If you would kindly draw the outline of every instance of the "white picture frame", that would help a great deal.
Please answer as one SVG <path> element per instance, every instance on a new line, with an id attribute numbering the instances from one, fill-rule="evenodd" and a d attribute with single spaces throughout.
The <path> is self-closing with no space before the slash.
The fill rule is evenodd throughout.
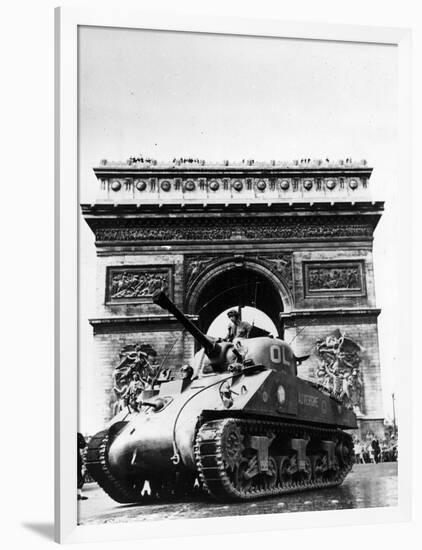
<path id="1" fill-rule="evenodd" d="M 56 228 L 55 256 L 56 288 L 56 343 L 55 356 L 56 372 L 55 395 L 56 400 L 55 449 L 55 539 L 59 542 L 107 541 L 145 538 L 181 536 L 187 534 L 230 533 L 318 526 L 331 526 L 404 521 L 410 518 L 411 486 L 410 452 L 411 374 L 400 378 L 398 392 L 400 396 L 400 419 L 399 503 L 397 507 L 305 513 L 284 514 L 280 522 L 280 515 L 253 516 L 145 522 L 139 523 L 77 526 L 76 478 L 76 462 L 77 402 L 78 326 L 78 218 L 79 206 L 77 181 L 78 153 L 77 70 L 78 56 L 77 31 L 79 26 L 94 26 L 183 31 L 207 33 L 296 38 L 311 40 L 338 41 L 392 44 L 398 48 L 399 77 L 399 159 L 402 181 L 410 182 L 410 60 L 411 34 L 407 29 L 286 22 L 260 19 L 188 17 L 170 14 L 160 16 L 142 11 L 76 8 L 57 8 L 55 14 L 56 79 L 55 84 L 56 106 Z M 410 258 L 410 216 L 404 215 L 401 224 L 401 258 L 397 259 L 403 288 L 402 309 L 397 312 L 397 326 L 403 336 L 410 333 L 410 287 L 408 283 Z M 410 212 L 410 184 L 407 192 L 403 194 L 401 207 L 404 213 Z M 402 363 L 411 365 L 410 349 L 407 345 L 403 350 Z"/>

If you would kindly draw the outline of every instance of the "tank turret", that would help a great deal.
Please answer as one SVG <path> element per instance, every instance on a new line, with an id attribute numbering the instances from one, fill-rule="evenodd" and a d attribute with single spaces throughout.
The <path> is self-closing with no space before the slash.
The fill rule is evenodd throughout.
<path id="1" fill-rule="evenodd" d="M 297 363 L 307 357 L 298 359 L 289 345 L 281 339 L 265 336 L 241 339 L 230 342 L 214 340 L 201 332 L 160 290 L 153 295 L 153 302 L 170 312 L 203 348 L 195 354 L 192 367 L 183 369 L 170 380 L 159 383 L 155 378 L 146 398 L 140 400 L 138 409 L 128 407 L 111 420 L 109 426 L 93 437 L 88 445 L 87 466 L 92 476 L 109 495 L 118 502 L 143 502 L 143 484 L 148 480 L 154 498 L 183 495 L 192 490 L 196 479 L 205 493 L 219 500 L 247 500 L 301 490 L 330 487 L 340 484 L 353 466 L 353 447 L 351 435 L 342 430 L 357 428 L 356 416 L 345 401 L 325 388 L 301 379 L 297 374 Z"/>
<path id="2" fill-rule="evenodd" d="M 220 342 L 207 336 L 182 313 L 163 291 L 159 290 L 153 294 L 153 302 L 173 314 L 186 330 L 192 335 L 202 348 L 203 352 L 207 357 L 207 361 L 201 360 L 202 371 L 207 368 L 217 371 L 222 371 L 228 368 L 229 365 L 243 360 L 242 354 L 236 346 L 229 342 Z M 195 371 L 199 370 L 196 367 Z"/>

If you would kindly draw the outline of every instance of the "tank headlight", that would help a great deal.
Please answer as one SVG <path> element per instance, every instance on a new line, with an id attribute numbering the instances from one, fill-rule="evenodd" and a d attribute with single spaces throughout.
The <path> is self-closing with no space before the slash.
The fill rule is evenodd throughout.
<path id="1" fill-rule="evenodd" d="M 156 397 L 149 400 L 142 401 L 141 404 L 143 406 L 151 407 L 152 411 L 156 413 L 161 411 L 169 405 L 173 400 L 173 398 L 169 396 L 164 396 L 166 397 Z"/>
<path id="2" fill-rule="evenodd" d="M 220 386 L 220 397 L 222 401 L 225 408 L 230 408 L 233 404 L 233 399 L 232 394 L 231 387 L 230 383 L 227 381 Z"/>

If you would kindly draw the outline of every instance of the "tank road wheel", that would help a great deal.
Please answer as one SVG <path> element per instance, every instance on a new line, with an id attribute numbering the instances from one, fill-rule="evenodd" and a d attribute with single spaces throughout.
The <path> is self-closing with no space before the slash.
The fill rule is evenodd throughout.
<path id="1" fill-rule="evenodd" d="M 326 459 L 323 455 L 317 454 L 312 457 L 312 464 L 313 480 L 318 483 L 323 481 L 327 470 L 327 466 Z"/>
<path id="2" fill-rule="evenodd" d="M 199 427 L 195 445 L 195 457 L 198 476 L 202 487 L 215 498 L 221 501 L 242 501 L 298 491 L 339 486 L 351 468 L 353 457 L 350 435 L 340 430 L 295 426 L 278 421 L 247 419 L 222 418 L 207 421 Z M 279 456 L 272 456 L 273 449 L 279 449 Z M 309 441 L 313 441 L 307 451 L 311 454 L 306 455 L 306 448 Z M 289 446 L 291 440 L 294 444 Z"/>
<path id="3" fill-rule="evenodd" d="M 305 460 L 305 465 L 304 470 L 299 471 L 298 474 L 298 479 L 301 485 L 302 484 L 307 484 L 311 481 L 312 477 L 312 465 L 310 457 L 307 456 Z"/>
<path id="4" fill-rule="evenodd" d="M 273 489 L 277 483 L 277 464 L 275 458 L 270 455 L 268 459 L 268 470 L 264 472 L 259 472 L 257 456 L 255 455 L 248 460 L 244 459 L 235 467 L 233 476 L 230 476 L 234 485 L 239 491 L 244 493 L 253 492 L 265 491 Z"/>
<path id="5" fill-rule="evenodd" d="M 336 446 L 336 455 L 339 461 L 342 466 L 346 466 L 353 463 L 354 459 L 354 453 L 352 445 L 350 441 L 346 440 L 342 441 L 339 441 Z"/>
<path id="6" fill-rule="evenodd" d="M 264 490 L 271 490 L 276 487 L 278 478 L 278 469 L 276 459 L 272 456 L 268 456 L 268 468 L 267 472 L 262 472 L 262 485 Z"/>
<path id="7" fill-rule="evenodd" d="M 282 488 L 291 484 L 292 480 L 291 462 L 290 457 L 286 456 L 281 456 L 278 461 L 279 464 L 278 467 L 279 478 Z"/>
<path id="8" fill-rule="evenodd" d="M 246 493 L 250 492 L 253 487 L 253 476 L 251 477 L 249 468 L 250 466 L 248 461 L 244 458 L 234 469 L 233 474 L 231 477 L 233 484 L 237 490 L 241 493 Z"/>

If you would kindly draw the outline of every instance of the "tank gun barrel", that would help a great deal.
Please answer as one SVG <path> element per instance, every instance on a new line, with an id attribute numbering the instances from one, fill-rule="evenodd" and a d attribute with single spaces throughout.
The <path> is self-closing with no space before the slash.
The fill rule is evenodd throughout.
<path id="1" fill-rule="evenodd" d="M 200 344 L 204 349 L 206 354 L 210 357 L 219 354 L 219 345 L 210 339 L 187 318 L 168 297 L 162 290 L 156 290 L 153 295 L 153 302 L 157 305 L 173 314 L 176 318 L 183 326 Z"/>

